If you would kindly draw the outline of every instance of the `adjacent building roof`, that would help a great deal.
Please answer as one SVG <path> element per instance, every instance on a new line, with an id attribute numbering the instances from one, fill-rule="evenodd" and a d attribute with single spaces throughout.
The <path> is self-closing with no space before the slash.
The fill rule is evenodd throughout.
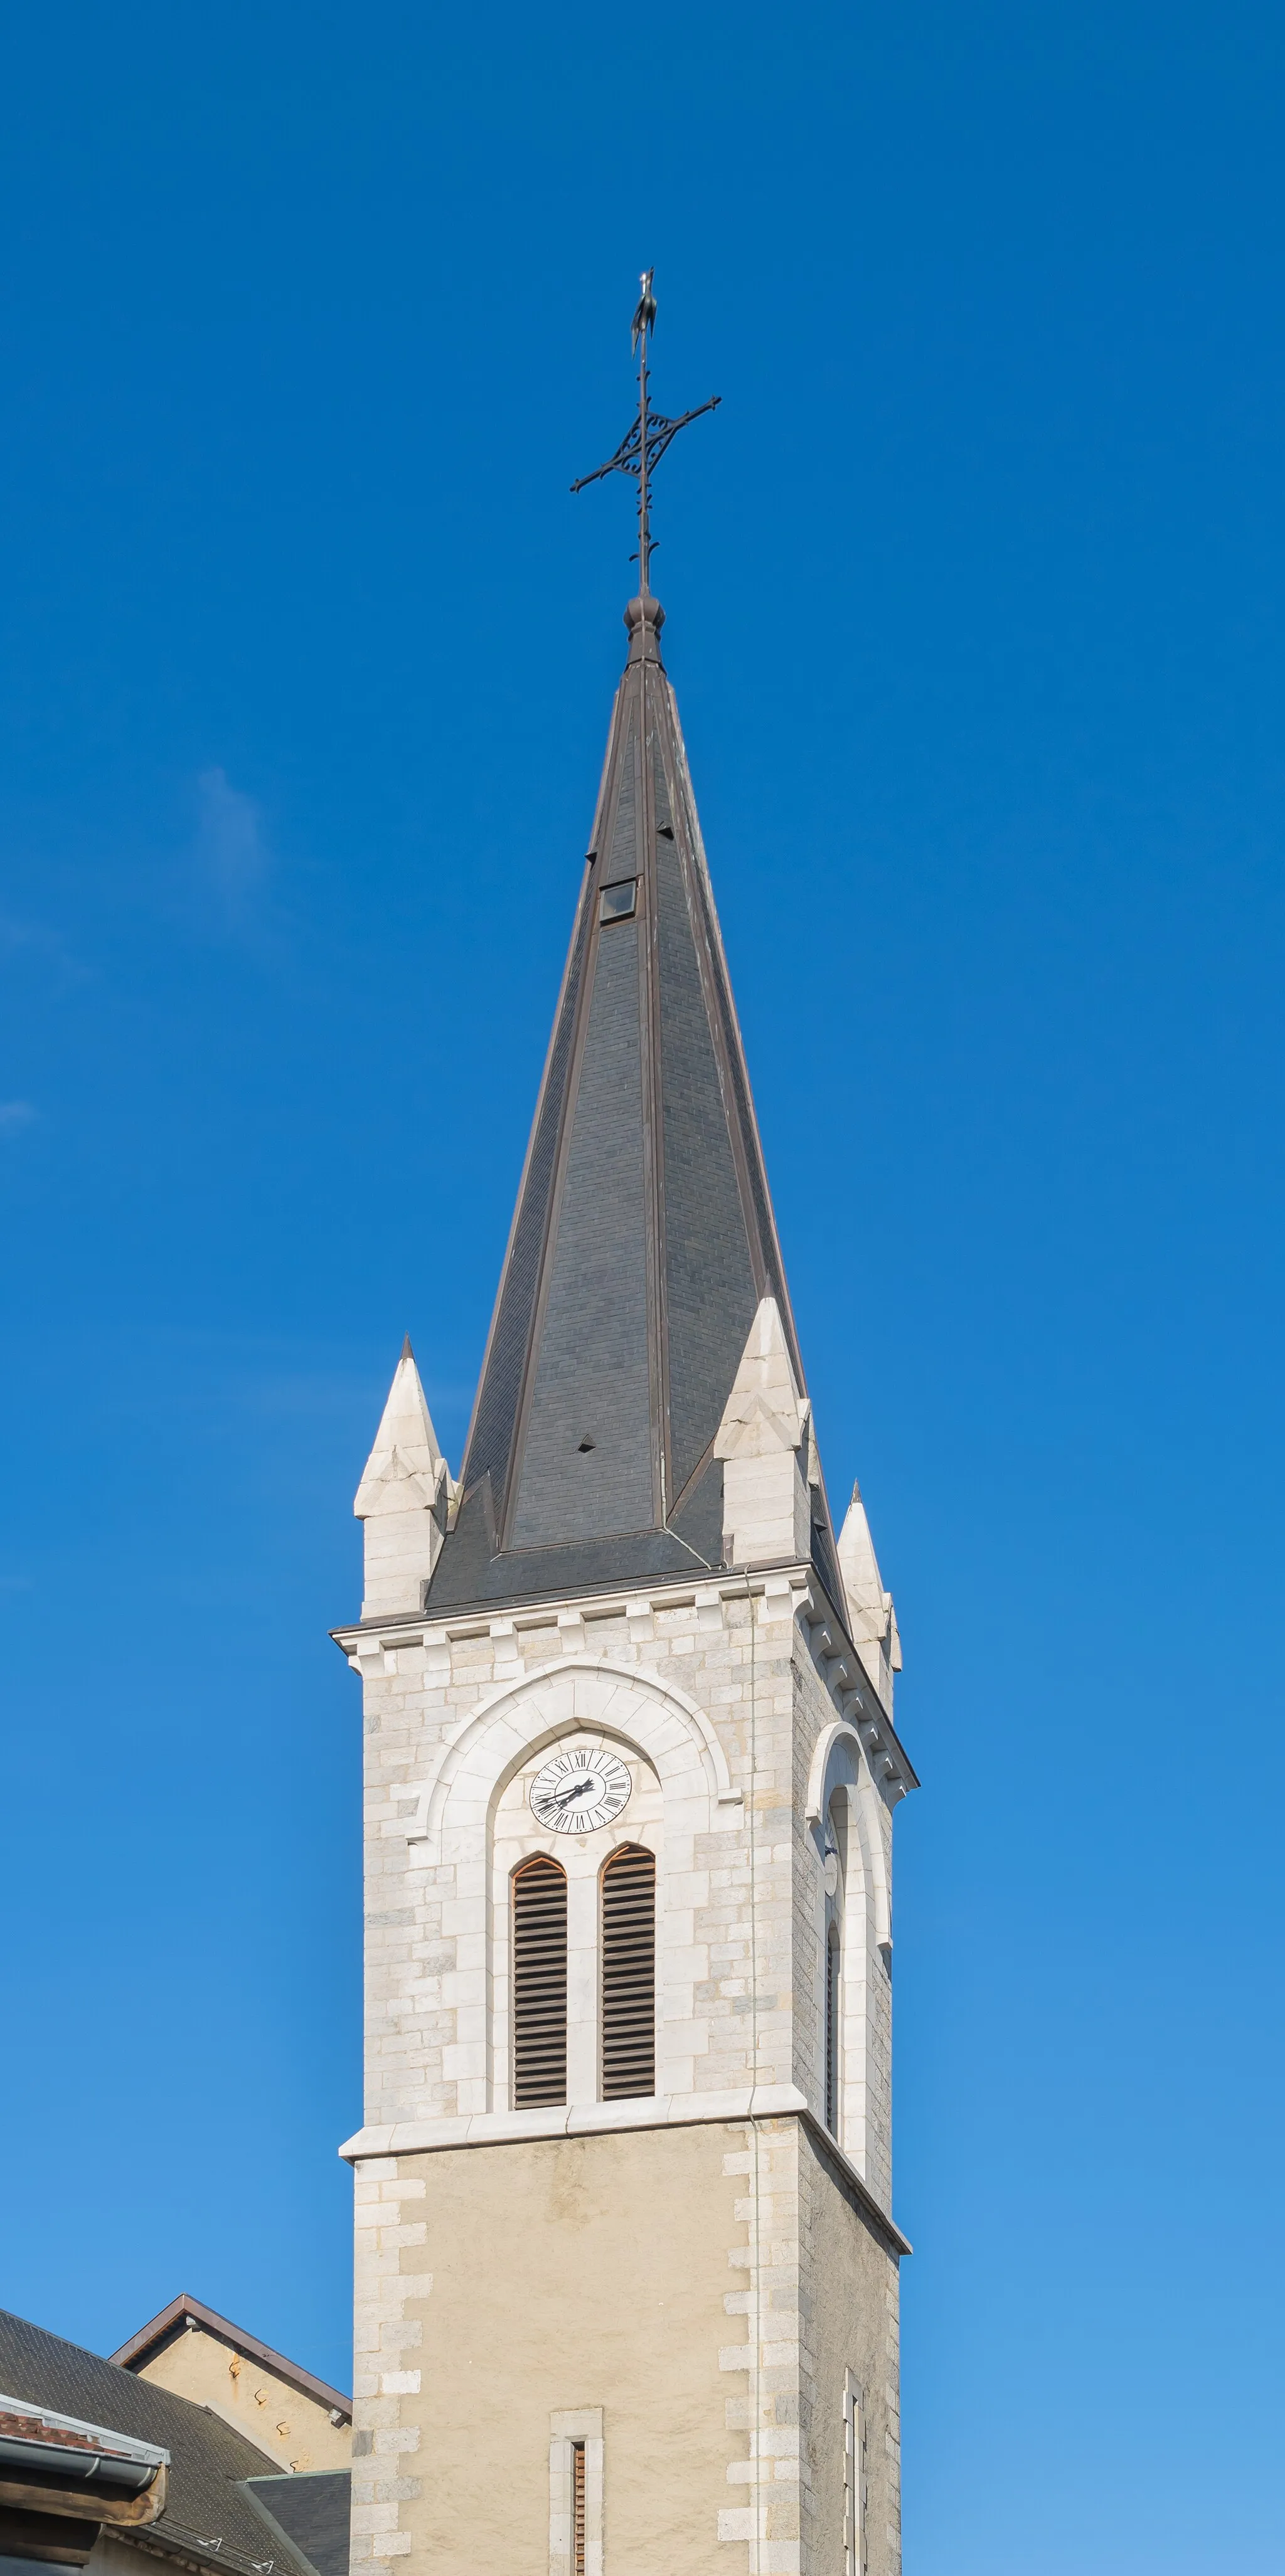
<path id="1" fill-rule="evenodd" d="M 804 1381 L 743 1050 L 674 697 L 659 654 L 663 612 L 652 598 L 630 603 L 630 655 L 615 701 L 594 831 L 462 1470 L 458 1506 L 428 1589 L 430 1611 L 697 1571 L 722 1564 L 722 1470 L 712 1446 L 760 1299 L 776 1299 L 800 1389 Z M 818 1563 L 833 1590 L 833 1539 L 822 1499 Z"/>
<path id="2" fill-rule="evenodd" d="M 7 2394 L 0 2394 L 0 2568 L 35 2563 L 54 2570 L 75 2571 L 88 2564 L 103 2526 L 120 2533 L 156 2523 L 166 2504 L 168 2455 L 164 2447 Z"/>
<path id="3" fill-rule="evenodd" d="M 27 2468 L 40 2478 L 57 2477 L 69 2487 L 136 2497 L 156 2485 L 158 2472 L 169 2463 L 165 2447 L 23 2400 L 0 2394 L 0 2458 L 9 2477 Z"/>
<path id="4" fill-rule="evenodd" d="M 348 2576 L 350 2551 L 350 2474 L 346 2471 L 324 2471 L 256 2478 L 249 2483 L 257 2507 L 305 2557 L 319 2576 Z"/>
<path id="5" fill-rule="evenodd" d="M 14 2401 L 91 2424 L 104 2424 L 169 2454 L 166 2510 L 133 2543 L 200 2569 L 228 2566 L 239 2576 L 336 2576 L 334 2561 L 319 2566 L 274 2502 L 267 2520 L 256 2499 L 256 2485 L 275 2490 L 284 2485 L 324 2483 L 274 2477 L 263 2453 L 214 2413 L 5 2311 L 0 2311 L 0 2385 Z"/>
<path id="6" fill-rule="evenodd" d="M 350 2423 L 352 2414 L 352 2400 L 187 2293 L 179 2295 L 111 2355 L 112 2362 L 137 2373 L 192 2322 L 274 2373 L 278 2377 Z"/>

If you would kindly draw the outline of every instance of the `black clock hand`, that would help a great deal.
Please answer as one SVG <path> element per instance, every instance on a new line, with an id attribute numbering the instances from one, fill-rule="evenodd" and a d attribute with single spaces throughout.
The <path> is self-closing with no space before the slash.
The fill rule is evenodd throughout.
<path id="1" fill-rule="evenodd" d="M 553 1803 L 560 1809 L 599 1786 L 595 1778 L 590 1775 L 557 1797 Z"/>

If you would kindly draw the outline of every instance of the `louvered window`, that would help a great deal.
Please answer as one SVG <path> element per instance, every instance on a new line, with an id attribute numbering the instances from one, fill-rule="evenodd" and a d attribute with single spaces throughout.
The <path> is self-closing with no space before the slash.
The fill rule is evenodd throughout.
<path id="1" fill-rule="evenodd" d="M 584 2442 L 575 2442 L 572 2446 L 572 2576 L 585 2576 L 586 2562 L 586 2448 Z"/>
<path id="2" fill-rule="evenodd" d="M 602 1873 L 602 2095 L 605 2100 L 650 2095 L 655 2091 L 655 1857 L 649 1850 L 628 1844 L 611 1856 Z"/>
<path id="3" fill-rule="evenodd" d="M 839 2027 L 840 1995 L 840 1950 L 837 1932 L 831 1926 L 826 1945 L 825 1992 L 825 2121 L 830 2133 L 837 2137 Z"/>
<path id="4" fill-rule="evenodd" d="M 521 1865 L 513 1876 L 513 2101 L 518 2109 L 566 2102 L 567 2049 L 567 1884 L 564 1871 L 555 1860 L 539 1854 Z"/>

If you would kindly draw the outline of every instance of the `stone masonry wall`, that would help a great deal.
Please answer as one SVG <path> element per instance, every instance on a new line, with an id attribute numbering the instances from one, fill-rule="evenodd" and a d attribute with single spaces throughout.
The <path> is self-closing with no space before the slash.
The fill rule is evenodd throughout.
<path id="1" fill-rule="evenodd" d="M 455 1866 L 429 1862 L 410 1843 L 423 1780 L 439 1747 L 498 1682 L 590 1652 L 676 1683 L 708 1714 L 743 1802 L 755 1780 L 753 1871 L 747 1808 L 725 1816 L 699 1855 L 692 1900 L 692 1966 L 699 2031 L 694 2078 L 698 2090 L 796 2082 L 815 2106 L 820 2103 L 820 1961 L 815 1932 L 816 1852 L 804 1819 L 807 1772 L 818 1733 L 835 1716 L 835 1701 L 808 1647 L 810 1596 L 781 1584 L 747 1599 L 730 1587 L 599 1614 L 591 1601 L 523 1624 L 499 1618 L 460 1635 L 431 1628 L 387 1646 L 362 1638 L 366 1796 L 366 2122 L 372 2126 L 452 2117 L 463 2109 L 456 2043 L 460 2004 L 485 1976 L 485 1961 L 461 1954 L 462 1910 Z M 890 1994 L 872 1942 L 874 2096 L 869 2117 L 871 2180 L 887 2184 L 890 2162 Z M 757 1993 L 750 1972 L 751 1916 L 757 1945 Z"/>

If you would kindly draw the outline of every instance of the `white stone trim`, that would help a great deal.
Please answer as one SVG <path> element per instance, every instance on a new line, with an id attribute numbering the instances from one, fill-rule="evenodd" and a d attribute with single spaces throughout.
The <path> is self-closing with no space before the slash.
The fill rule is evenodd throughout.
<path id="1" fill-rule="evenodd" d="M 348 2162 L 450 2148 L 655 2127 L 696 2125 L 809 2110 L 806 2097 L 793 2083 L 699 2094 L 687 2093 L 521 2111 L 496 2111 L 360 2130 L 337 2151 Z"/>
<path id="2" fill-rule="evenodd" d="M 752 2123 L 744 2130 L 744 2147 L 723 2157 L 723 2173 L 744 2178 L 733 2214 L 747 2229 L 746 2243 L 728 2258 L 739 2285 L 724 2295 L 727 2319 L 746 2318 L 745 2339 L 720 2348 L 719 2371 L 746 2377 L 744 2405 L 726 2413 L 729 2432 L 739 2421 L 747 2436 L 747 2456 L 741 2456 L 739 2442 L 725 2472 L 733 2501 L 716 2514 L 719 2543 L 749 2543 L 749 2576 L 802 2576 L 800 2517 L 803 2323 L 797 2292 L 800 2142 L 796 2128 Z"/>
<path id="3" fill-rule="evenodd" d="M 601 1726 L 634 1735 L 663 1778 L 665 1754 L 672 1758 L 674 1721 L 692 1742 L 715 1805 L 735 1798 L 724 1751 L 707 1716 L 679 1686 L 644 1666 L 625 1665 L 610 1657 L 577 1652 L 570 1661 L 564 1654 L 505 1680 L 486 1694 L 441 1746 L 432 1770 L 418 1789 L 416 1815 L 400 1827 L 410 1844 L 427 1847 L 414 1855 L 432 1866 L 443 1857 L 442 1839 L 448 1816 L 453 1831 L 485 1826 L 485 1804 L 516 1762 L 575 1723 Z M 592 1708 L 565 1710 L 566 1685 L 593 1677 L 655 1705 L 656 1717 L 643 1734 L 631 1709 L 630 1722 L 613 1724 L 610 1712 L 611 1691 L 598 1688 Z M 537 1719 L 542 1703 L 550 1710 L 542 1733 L 538 1724 L 512 1725 L 511 1702 L 522 1700 Z M 664 1739 L 652 1749 L 661 1717 L 671 1720 Z M 481 1782 L 487 1785 L 480 1818 L 476 1812 Z"/>
<path id="4" fill-rule="evenodd" d="M 572 2455 L 575 2444 L 583 2443 L 585 2454 L 585 2576 L 603 2576 L 603 2545 L 605 2449 L 602 2407 L 551 2412 L 549 2453 L 550 2508 L 549 2559 L 550 2576 L 572 2576 Z"/>
<path id="5" fill-rule="evenodd" d="M 658 1844 L 657 1929 L 657 2084 L 666 2095 L 693 2084 L 708 2039 L 697 1995 L 707 1964 L 694 1930 L 697 1912 L 708 1903 L 712 1864 L 702 1838 L 738 1836 L 744 1810 L 732 1801 L 728 1760 L 711 1721 L 687 1693 L 649 1669 L 577 1652 L 492 1688 L 454 1732 L 417 1797 L 418 1830 L 412 1825 L 405 1853 L 415 1877 L 439 1868 L 454 1874 L 448 1924 L 457 1949 L 451 1995 L 456 2029 L 442 2066 L 456 2088 L 456 2115 L 469 2117 L 497 2110 L 494 2051 L 507 1976 L 501 1975 L 492 1891 L 492 1853 L 497 1813 L 508 1785 L 527 1763 L 564 1738 L 591 1736 L 648 1765 L 662 1792 L 663 1831 Z M 402 1818 L 387 1818 L 384 1833 L 408 1835 Z"/>
<path id="6" fill-rule="evenodd" d="M 415 2211 L 427 2196 L 423 2178 L 399 2176 L 396 2163 L 383 2163 L 355 2177 L 354 2433 L 364 2445 L 353 2458 L 351 2564 L 355 2571 L 413 2553 L 413 2534 L 403 2523 L 403 2508 L 417 2491 L 413 2462 L 422 2442 L 417 2400 L 423 2380 L 418 2358 L 423 2339 L 423 2318 L 407 2313 L 432 2297 L 433 2274 L 410 2267 L 424 2259 L 428 2225 Z"/>
<path id="7" fill-rule="evenodd" d="M 841 1810 L 839 1830 L 842 1877 L 841 1907 L 835 1915 L 840 1935 L 840 2000 L 836 2113 L 840 2143 L 869 2186 L 887 2188 L 875 2064 L 879 2010 L 875 1989 L 883 1980 L 890 1941 L 886 1858 L 879 1818 L 882 1804 L 868 1774 L 861 1735 L 841 1719 L 823 1727 L 814 1749 L 805 1804 L 806 1817 L 821 1864 L 828 1821 Z M 827 1900 L 822 1872 L 818 1865 L 814 1903 L 815 1938 L 820 1969 L 816 1984 L 816 2060 L 822 2088 L 826 2072 L 825 1953 L 833 1907 Z M 819 2089 L 815 2109 L 824 2114 L 824 2091 Z"/>
<path id="8" fill-rule="evenodd" d="M 854 1761 L 860 1758 L 861 1740 L 855 1727 L 841 1719 L 830 1723 L 819 1734 L 813 1752 L 809 1773 L 805 1812 L 808 1824 L 816 1826 L 823 1822 L 833 1783 L 829 1777 L 833 1757 L 838 1747 L 847 1739 L 855 1748 Z"/>
<path id="9" fill-rule="evenodd" d="M 845 1720 L 835 1720 L 822 1731 L 814 1749 L 807 1792 L 806 1821 L 815 1828 L 822 1827 L 831 1796 L 837 1785 L 848 1785 L 856 1790 L 855 1806 L 863 1867 L 874 1906 L 876 1943 L 885 1951 L 892 1947 L 890 1899 L 882 1833 L 877 1815 L 878 1790 L 869 1773 L 867 1752 L 858 1730 Z M 852 1748 L 847 1758 L 850 1768 L 845 1771 L 841 1751 L 845 1745 Z M 876 1813 L 870 1813 L 870 1800 L 876 1801 Z"/>
<path id="10" fill-rule="evenodd" d="M 515 1771 L 494 1806 L 492 1819 L 490 1920 L 488 1932 L 489 2092 L 484 2108 L 501 2113 L 512 2108 L 512 1908 L 514 1871 L 537 1852 L 553 1859 L 563 1871 L 567 1886 L 567 2101 L 571 2106 L 597 2102 L 600 2094 L 601 1950 L 601 1887 L 603 1872 L 616 1851 L 629 1844 L 651 1850 L 656 1863 L 658 1892 L 664 1888 L 663 1792 L 653 1769 L 633 1748 L 624 1748 L 633 1783 L 628 1803 L 614 1823 L 583 1838 L 557 1834 L 539 1827 L 529 1809 L 527 1772 L 542 1757 L 537 1753 Z M 604 1740 L 601 1730 L 581 1730 L 558 1739 L 565 1748 L 598 1748 Z M 660 1995 L 654 1989 L 653 2004 L 658 2023 Z"/>
<path id="11" fill-rule="evenodd" d="M 747 1586 L 754 1597 L 786 1590 L 798 1599 L 808 1594 L 813 1574 L 809 1562 L 785 1559 L 777 1567 L 715 1577 L 709 1585 L 696 1586 L 689 1576 L 652 1584 L 639 1596 L 623 1591 L 579 1594 L 580 1615 L 587 1625 L 619 1616 L 642 1622 L 662 1612 L 693 1605 L 698 1588 L 707 1599 L 716 1596 L 726 1603 L 745 1599 Z M 476 1638 L 510 1624 L 520 1639 L 532 1629 L 556 1625 L 557 1612 L 567 1605 L 566 1593 L 526 1596 L 454 1618 L 425 1618 L 423 1611 L 382 1614 L 378 1623 L 386 1644 L 448 1646 L 451 1641 Z M 365 1629 L 360 1621 L 331 1629 L 332 1640 L 349 1660 L 360 1651 Z"/>

